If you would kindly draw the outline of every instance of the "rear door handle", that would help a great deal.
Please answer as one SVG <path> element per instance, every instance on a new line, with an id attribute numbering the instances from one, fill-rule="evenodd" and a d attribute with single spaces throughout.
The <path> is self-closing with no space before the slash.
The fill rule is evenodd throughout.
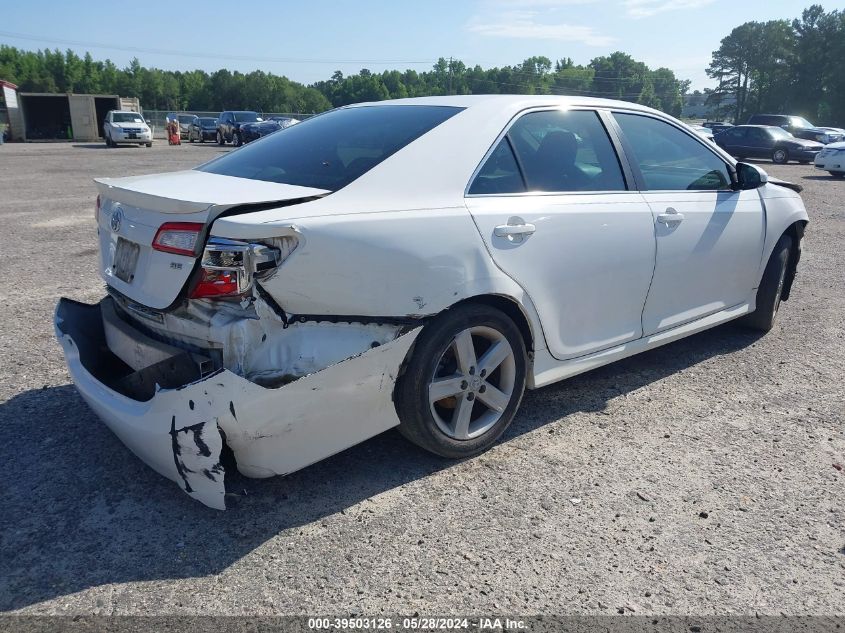
<path id="1" fill-rule="evenodd" d="M 665 213 L 658 214 L 657 219 L 658 223 L 664 224 L 668 227 L 680 224 L 684 220 L 684 215 L 678 212 L 673 207 L 667 208 Z"/>
<path id="2" fill-rule="evenodd" d="M 530 223 L 526 223 L 522 218 L 515 216 L 508 219 L 508 224 L 494 227 L 494 235 L 498 237 L 504 237 L 513 242 L 522 242 L 524 238 L 532 234 L 536 231 L 536 226 Z"/>

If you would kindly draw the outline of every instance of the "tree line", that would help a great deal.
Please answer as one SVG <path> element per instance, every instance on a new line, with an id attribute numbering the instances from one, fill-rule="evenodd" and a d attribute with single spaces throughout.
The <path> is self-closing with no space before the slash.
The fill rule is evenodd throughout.
<path id="1" fill-rule="evenodd" d="M 732 118 L 738 123 L 745 122 L 749 115 L 762 112 L 800 114 L 821 125 L 845 125 L 845 72 L 841 69 L 845 55 L 845 12 L 838 10 L 827 12 L 819 5 L 810 5 L 798 19 L 745 23 L 735 28 L 722 41 L 707 70 L 708 75 L 718 81 L 718 87 L 703 94 L 715 114 Z"/>
<path id="2" fill-rule="evenodd" d="M 143 108 L 158 110 L 222 111 L 228 109 L 253 109 L 265 112 L 292 112 L 313 113 L 356 102 L 419 96 L 457 94 L 560 94 L 607 97 L 633 101 L 680 115 L 682 96 L 690 83 L 679 79 L 667 68 L 652 69 L 622 52 L 596 58 L 586 65 L 576 65 L 569 57 L 553 61 L 543 56 L 532 57 L 517 65 L 484 69 L 480 66 L 469 67 L 459 60 L 439 59 L 430 71 L 392 70 L 376 73 L 366 69 L 348 77 L 337 71 L 327 80 L 306 86 L 284 77 L 261 71 L 245 73 L 223 69 L 210 73 L 201 70 L 171 71 L 145 67 L 135 58 L 126 68 L 118 68 L 111 60 L 97 61 L 88 53 L 81 57 L 72 51 L 49 50 L 27 51 L 4 45 L 0 49 L 0 77 L 16 84 L 24 92 L 65 92 L 111 94 L 139 98 Z"/>
<path id="3" fill-rule="evenodd" d="M 99 93 L 138 97 L 144 109 L 218 111 L 229 109 L 253 109 L 264 112 L 314 113 L 355 102 L 430 95 L 499 93 L 573 95 L 612 98 L 636 102 L 679 116 L 690 84 L 666 68 L 653 69 L 622 51 L 595 58 L 583 66 L 568 58 L 531 57 L 516 65 L 487 68 L 441 57 L 429 71 L 387 70 L 379 73 L 366 69 L 347 77 L 338 70 L 331 77 L 308 86 L 262 70 L 244 73 L 222 69 L 209 73 L 201 70 L 171 71 L 145 67 L 135 58 L 126 68 L 118 68 L 111 60 L 97 61 L 88 53 L 81 57 L 72 51 L 49 50 L 27 51 L 0 44 L 0 77 L 17 84 L 22 91 Z M 802 114 L 820 124 L 845 124 L 845 73 L 839 68 L 845 56 L 845 11 L 826 12 L 820 5 L 811 5 L 798 19 L 745 23 L 733 29 L 714 53 L 706 73 L 718 82 L 717 88 L 691 94 L 690 100 L 705 100 L 714 115 L 744 123 L 750 113 L 763 112 Z"/>

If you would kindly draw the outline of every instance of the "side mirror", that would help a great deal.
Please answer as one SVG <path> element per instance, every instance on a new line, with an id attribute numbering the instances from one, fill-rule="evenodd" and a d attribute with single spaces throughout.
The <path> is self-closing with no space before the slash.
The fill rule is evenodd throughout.
<path id="1" fill-rule="evenodd" d="M 736 164 L 736 190 L 746 190 L 757 189 L 768 182 L 768 175 L 763 169 L 755 165 L 747 163 L 740 162 Z"/>

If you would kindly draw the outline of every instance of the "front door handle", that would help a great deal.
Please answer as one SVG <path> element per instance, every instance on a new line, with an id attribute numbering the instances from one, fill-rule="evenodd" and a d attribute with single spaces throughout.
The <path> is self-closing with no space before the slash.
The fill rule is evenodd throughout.
<path id="1" fill-rule="evenodd" d="M 664 224 L 668 227 L 671 226 L 675 226 L 681 223 L 684 219 L 684 215 L 678 212 L 673 207 L 667 208 L 665 213 L 658 214 L 657 219 L 658 223 Z"/>
<path id="2" fill-rule="evenodd" d="M 513 242 L 521 242 L 526 237 L 532 234 L 536 231 L 536 226 L 530 223 L 526 223 L 523 219 L 515 216 L 508 219 L 508 224 L 494 227 L 494 235 L 498 237 L 504 237 Z"/>

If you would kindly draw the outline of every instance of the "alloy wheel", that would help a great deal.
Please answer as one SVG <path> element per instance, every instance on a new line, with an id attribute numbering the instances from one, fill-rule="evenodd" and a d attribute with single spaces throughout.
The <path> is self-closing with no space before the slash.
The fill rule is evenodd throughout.
<path id="1" fill-rule="evenodd" d="M 475 326 L 459 332 L 442 354 L 428 387 L 430 409 L 435 422 L 442 432 L 453 439 L 462 440 L 472 439 L 483 434 L 495 425 L 503 415 L 514 394 L 516 367 L 513 349 L 505 336 L 494 328 L 483 326 Z"/>

